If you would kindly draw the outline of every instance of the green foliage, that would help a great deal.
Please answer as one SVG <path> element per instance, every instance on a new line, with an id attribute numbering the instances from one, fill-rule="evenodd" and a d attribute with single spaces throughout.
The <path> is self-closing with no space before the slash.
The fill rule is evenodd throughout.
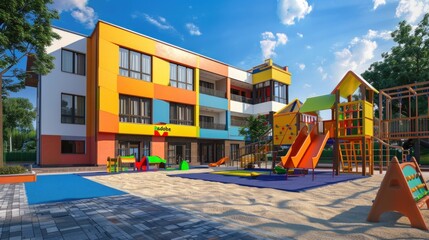
<path id="1" fill-rule="evenodd" d="M 239 130 L 239 134 L 245 137 L 247 139 L 245 140 L 250 140 L 250 142 L 255 142 L 259 140 L 259 138 L 263 136 L 271 127 L 268 123 L 266 117 L 262 115 L 257 115 L 259 116 L 249 116 L 246 120 L 246 125 L 241 127 Z"/>
<path id="2" fill-rule="evenodd" d="M 27 172 L 27 169 L 21 166 L 6 166 L 4 167 L 0 167 L 0 175 L 11 174 L 19 174 Z"/>
<path id="3" fill-rule="evenodd" d="M 24 98 L 8 98 L 3 100 L 3 126 L 5 130 L 11 130 L 17 129 L 23 131 L 28 131 L 33 130 L 33 122 L 36 117 L 36 112 L 32 104 L 28 99 Z"/>
<path id="4" fill-rule="evenodd" d="M 29 55 L 33 56 L 35 61 L 32 71 L 43 75 L 49 73 L 54 66 L 52 62 L 53 57 L 47 54 L 45 48 L 51 44 L 53 40 L 60 37 L 52 31 L 51 24 L 52 19 L 60 18 L 57 12 L 48 8 L 48 4 L 52 4 L 52 0 L 9 0 L 0 2 L 0 56 L 0 75 L 7 73 L 12 77 L 16 77 L 22 80 L 26 75 L 25 70 L 17 68 L 12 70 L 22 59 Z"/>
<path id="5" fill-rule="evenodd" d="M 429 79 L 429 13 L 427 13 L 415 29 L 405 21 L 400 22 L 397 30 L 393 31 L 391 35 L 394 41 L 397 45 L 393 47 L 390 52 L 384 53 L 382 55 L 383 61 L 373 63 L 368 70 L 361 75 L 377 89 L 382 89 L 409 84 L 417 82 L 428 81 Z M 409 111 L 408 104 L 402 104 L 402 115 L 408 116 Z M 411 109 L 411 112 L 415 114 L 416 109 Z M 374 102 L 378 103 L 378 98 L 376 98 Z M 409 104 L 414 108 L 415 104 Z M 394 112 L 398 110 L 397 107 Z"/>

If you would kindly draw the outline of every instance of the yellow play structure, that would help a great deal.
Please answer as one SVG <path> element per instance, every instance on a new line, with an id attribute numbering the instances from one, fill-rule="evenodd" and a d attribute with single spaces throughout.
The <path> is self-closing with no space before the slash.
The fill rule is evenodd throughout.
<path id="1" fill-rule="evenodd" d="M 281 165 L 285 168 L 297 167 L 301 166 L 307 168 L 310 166 L 311 161 L 313 170 L 319 159 L 321 152 L 325 146 L 328 138 L 334 139 L 334 159 L 333 166 L 336 173 L 343 172 L 352 172 L 372 175 L 374 170 L 373 145 L 373 104 L 374 94 L 379 92 L 362 78 L 353 72 L 349 70 L 330 94 L 326 95 L 309 98 L 302 105 L 297 99 L 273 116 L 273 141 L 275 146 L 292 144 L 287 154 L 282 159 Z M 319 120 L 316 112 L 331 109 L 331 120 L 322 121 L 322 126 L 319 130 Z M 301 131 L 305 125 L 309 129 L 306 131 Z M 321 139 L 318 141 L 311 141 L 311 139 Z"/>

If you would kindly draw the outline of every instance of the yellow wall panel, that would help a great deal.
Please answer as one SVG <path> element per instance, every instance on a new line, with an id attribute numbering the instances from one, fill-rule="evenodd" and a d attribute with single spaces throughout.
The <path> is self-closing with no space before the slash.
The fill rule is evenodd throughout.
<path id="1" fill-rule="evenodd" d="M 162 128 L 157 132 L 161 135 L 167 132 L 168 136 L 185 137 L 197 137 L 198 132 L 197 127 L 193 126 L 189 126 L 169 124 L 162 125 L 142 124 L 127 123 L 119 122 L 119 133 L 124 134 L 153 135 L 154 137 L 156 129 Z"/>
<path id="2" fill-rule="evenodd" d="M 119 114 L 119 96 L 117 92 L 103 87 L 99 87 L 99 108 L 102 112 L 103 111 L 117 115 Z"/>
<path id="3" fill-rule="evenodd" d="M 152 55 L 155 55 L 155 48 L 156 42 L 149 38 L 114 26 L 101 22 L 100 23 L 100 38 L 104 39 L 117 45 L 127 47 L 125 48 L 131 49 Z"/>
<path id="4" fill-rule="evenodd" d="M 99 67 L 116 74 L 120 73 L 119 72 L 119 47 L 116 45 L 106 40 L 101 38 L 99 41 L 99 57 L 98 59 L 99 63 Z"/>
<path id="5" fill-rule="evenodd" d="M 153 77 L 153 83 L 156 83 L 161 85 L 168 86 L 169 85 L 170 77 L 170 66 L 169 62 L 154 56 L 152 57 L 153 69 L 153 74 L 152 79 Z"/>
<path id="6" fill-rule="evenodd" d="M 256 84 L 267 81 L 272 79 L 271 71 L 269 70 L 265 70 L 267 71 L 264 71 L 253 74 L 252 78 L 253 80 L 253 84 Z"/>
<path id="7" fill-rule="evenodd" d="M 116 91 L 117 89 L 117 79 L 118 75 L 106 70 L 102 68 L 99 68 L 98 71 L 98 85 L 101 87 L 107 88 L 113 91 L 113 90 Z"/>
<path id="8" fill-rule="evenodd" d="M 291 83 L 291 75 L 289 73 L 282 71 L 279 70 L 275 68 L 273 68 L 272 71 L 272 79 L 274 79 L 280 82 L 290 85 Z"/>
<path id="9" fill-rule="evenodd" d="M 154 133 L 154 126 L 150 124 L 143 124 L 129 123 L 119 122 L 119 133 L 122 134 L 128 134 L 147 135 L 153 135 Z"/>

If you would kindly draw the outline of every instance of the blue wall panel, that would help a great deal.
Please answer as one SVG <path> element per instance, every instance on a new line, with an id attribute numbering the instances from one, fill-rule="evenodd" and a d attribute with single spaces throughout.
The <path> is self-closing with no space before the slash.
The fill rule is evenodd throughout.
<path id="1" fill-rule="evenodd" d="M 199 105 L 202 106 L 213 108 L 228 110 L 228 100 L 224 98 L 217 97 L 200 93 L 199 96 L 199 101 L 200 101 Z"/>
<path id="2" fill-rule="evenodd" d="M 244 141 L 244 137 L 243 136 L 239 134 L 239 128 L 241 127 L 233 126 L 229 126 L 229 139 L 232 140 L 237 140 Z"/>
<path id="3" fill-rule="evenodd" d="M 154 99 L 153 100 L 153 110 L 152 108 L 153 114 L 153 123 L 158 123 L 160 122 L 169 123 L 169 116 L 170 106 L 168 102 L 162 100 Z"/>
<path id="4" fill-rule="evenodd" d="M 200 138 L 211 139 L 228 139 L 228 131 L 224 130 L 205 129 L 204 129 L 200 129 Z"/>

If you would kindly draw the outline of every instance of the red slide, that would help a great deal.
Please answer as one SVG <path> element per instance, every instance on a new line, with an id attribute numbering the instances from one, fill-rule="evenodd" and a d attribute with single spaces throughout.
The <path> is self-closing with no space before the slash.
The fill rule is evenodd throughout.
<path id="1" fill-rule="evenodd" d="M 215 163 L 211 163 L 210 162 L 209 167 L 218 167 L 223 164 L 227 162 L 229 159 L 229 157 L 224 157 L 222 158 L 216 162 Z"/>

